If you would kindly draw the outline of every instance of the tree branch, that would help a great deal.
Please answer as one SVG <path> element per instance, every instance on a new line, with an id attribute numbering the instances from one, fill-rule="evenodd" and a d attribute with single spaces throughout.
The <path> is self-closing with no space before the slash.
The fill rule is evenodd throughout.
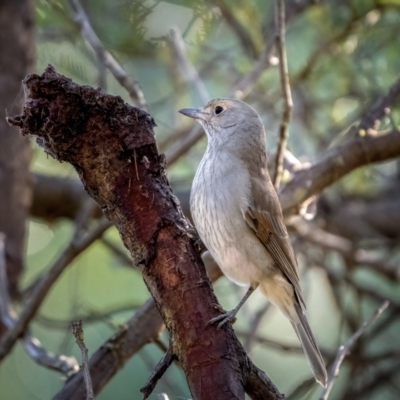
<path id="1" fill-rule="evenodd" d="M 369 320 L 365 321 L 362 325 L 348 340 L 344 345 L 340 347 L 338 351 L 335 359 L 329 371 L 327 385 L 322 394 L 319 400 L 327 400 L 334 383 L 339 373 L 339 369 L 344 359 L 348 353 L 350 349 L 358 339 L 370 326 L 374 324 L 377 319 L 385 309 L 389 306 L 389 302 L 385 301 L 374 313 Z"/>
<path id="2" fill-rule="evenodd" d="M 70 243 L 51 267 L 40 280 L 36 284 L 28 301 L 23 308 L 13 327 L 4 334 L 0 342 L 0 360 L 2 360 L 10 351 L 20 336 L 26 331 L 29 324 L 34 317 L 37 311 L 54 283 L 69 264 L 74 258 L 88 247 L 97 239 L 110 227 L 110 223 L 103 218 L 88 234 L 81 238 L 79 229 L 76 230 L 74 237 Z"/>
<path id="3" fill-rule="evenodd" d="M 86 391 L 86 400 L 93 400 L 94 396 L 91 377 L 89 367 L 88 354 L 88 350 L 84 342 L 84 336 L 82 324 L 82 320 L 80 320 L 71 322 L 71 328 L 72 332 L 81 351 L 82 355 L 82 366 Z"/>
<path id="4" fill-rule="evenodd" d="M 104 385 L 132 355 L 148 342 L 148 337 L 155 337 L 162 326 L 162 322 L 153 305 L 147 305 L 137 314 L 140 322 L 134 318 L 128 322 L 127 329 L 120 332 L 127 344 L 126 346 L 119 346 L 116 351 L 112 339 L 96 352 L 90 363 L 94 384 L 95 393 L 99 392 Z M 81 184 L 75 180 L 55 178 L 36 175 L 36 179 L 33 211 L 37 216 L 47 218 L 57 218 L 61 216 L 73 216 L 82 197 L 86 197 Z M 293 179 L 289 191 L 284 186 L 281 196 L 283 206 L 287 209 L 287 213 L 296 211 L 296 209 L 307 195 L 303 189 L 310 176 L 320 176 L 328 167 L 328 175 L 331 182 L 336 182 L 341 176 L 335 175 L 335 162 L 341 153 L 352 155 L 353 149 L 359 142 L 350 141 L 341 145 L 340 150 L 336 149 L 330 150 L 323 160 L 301 170 L 301 165 L 297 165 L 292 171 Z M 367 141 L 368 151 L 372 158 L 364 157 L 363 163 L 372 160 L 383 161 L 396 155 L 396 138 L 399 133 L 393 132 L 389 138 L 381 136 L 370 138 L 371 142 Z M 82 389 L 82 376 L 78 374 L 68 381 L 56 399 L 69 399 L 72 394 Z M 53 204 L 60 204 L 58 198 L 67 198 L 64 196 L 71 196 L 70 200 L 61 203 L 62 207 L 66 204 L 72 207 L 61 211 Z M 178 196 L 188 210 L 188 192 L 184 192 Z M 345 173 L 351 172 L 354 168 L 359 167 L 359 163 L 347 166 Z M 128 338 L 138 339 L 138 344 L 135 343 Z M 300 192 L 301 196 L 297 198 L 292 195 Z M 375 139 L 380 143 L 378 147 L 375 146 Z M 326 186 L 318 184 L 321 190 Z M 113 356 L 118 353 L 118 359 Z M 77 395 L 74 399 L 82 398 Z M 47 195 L 42 197 L 41 192 Z M 117 360 L 123 360 L 122 364 Z M 313 180 L 310 185 L 314 185 Z M 142 325 L 144 329 L 140 329 Z"/>
<path id="5" fill-rule="evenodd" d="M 22 115 L 8 120 L 11 124 L 19 126 L 24 135 L 37 135 L 37 141 L 47 153 L 59 160 L 71 163 L 78 172 L 90 196 L 98 202 L 110 221 L 116 224 L 125 245 L 131 253 L 134 264 L 138 266 L 170 333 L 172 346 L 171 351 L 179 360 L 184 371 L 194 399 L 244 399 L 244 385 L 250 372 L 244 367 L 251 363 L 229 325 L 221 329 L 208 325 L 208 321 L 218 314 L 214 306 L 217 302 L 199 254 L 195 249 L 192 229 L 184 218 L 178 203 L 169 186 L 165 174 L 165 158 L 158 154 L 153 131 L 154 123 L 153 118 L 141 110 L 129 106 L 119 98 L 107 95 L 89 87 L 83 87 L 58 74 L 52 67 L 48 67 L 43 76 L 31 75 L 24 80 L 25 90 L 29 95 Z M 272 399 L 284 399 L 270 381 L 268 387 L 274 389 L 264 395 Z M 265 381 L 265 376 L 253 375 L 251 388 Z"/>
<path id="6" fill-rule="evenodd" d="M 379 123 L 382 118 L 390 112 L 390 108 L 397 102 L 400 95 L 400 76 L 397 81 L 392 85 L 388 92 L 378 99 L 364 115 L 361 120 L 356 130 L 360 135 L 360 131 L 364 130 L 366 131 L 371 128 L 375 130 L 379 129 Z"/>
<path id="7" fill-rule="evenodd" d="M 73 13 L 73 17 L 75 21 L 79 26 L 83 36 L 97 54 L 99 60 L 103 63 L 106 68 L 108 68 L 115 78 L 120 84 L 123 87 L 127 90 L 134 104 L 143 109 L 147 109 L 147 103 L 138 82 L 134 81 L 132 78 L 116 60 L 106 49 L 93 29 L 89 21 L 87 14 L 78 0 L 68 0 Z"/>
<path id="8" fill-rule="evenodd" d="M 285 7 L 284 0 L 276 0 L 276 44 L 279 57 L 279 62 L 280 80 L 284 103 L 284 109 L 282 115 L 282 119 L 279 132 L 279 140 L 277 148 L 275 163 L 275 170 L 273 178 L 273 183 L 276 190 L 278 190 L 283 172 L 283 163 L 284 155 L 287 144 L 289 132 L 288 131 L 292 112 L 293 104 L 290 86 L 288 67 L 285 45 Z"/>
<path id="9" fill-rule="evenodd" d="M 67 377 L 79 371 L 78 363 L 74 357 L 68 357 L 64 355 L 57 355 L 48 351 L 43 347 L 38 339 L 34 337 L 28 332 L 25 332 L 23 339 L 24 349 L 33 360 L 38 364 L 47 368 L 61 373 Z M 6 270 L 6 262 L 4 248 L 4 235 L 0 231 L 0 320 L 7 329 L 11 330 L 15 326 L 16 318 L 16 314 L 12 306 L 8 292 L 8 282 Z"/>
<path id="10" fill-rule="evenodd" d="M 164 356 L 158 364 L 147 382 L 144 387 L 142 387 L 140 391 L 144 394 L 143 400 L 147 399 L 150 395 L 158 382 L 172 363 L 176 357 L 171 351 L 169 347 Z"/>
<path id="11" fill-rule="evenodd" d="M 396 129 L 388 133 L 374 136 L 369 136 L 355 138 L 345 143 L 334 148 L 326 153 L 322 160 L 310 166 L 294 172 L 291 181 L 284 187 L 280 193 L 280 198 L 283 210 L 285 215 L 294 214 L 300 205 L 308 198 L 323 191 L 324 189 L 359 167 L 374 163 L 385 161 L 400 156 L 400 131 Z"/>
<path id="12" fill-rule="evenodd" d="M 178 28 L 172 28 L 169 33 L 168 41 L 173 51 L 173 55 L 182 75 L 185 76 L 186 81 L 194 87 L 201 100 L 204 104 L 211 99 L 204 83 L 201 79 L 196 69 L 187 57 L 183 40 L 181 33 Z"/>

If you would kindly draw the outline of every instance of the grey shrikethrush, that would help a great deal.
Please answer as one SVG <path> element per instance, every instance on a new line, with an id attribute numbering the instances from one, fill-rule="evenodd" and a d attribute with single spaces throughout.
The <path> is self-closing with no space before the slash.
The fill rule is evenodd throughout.
<path id="1" fill-rule="evenodd" d="M 247 293 L 234 309 L 211 320 L 211 323 L 219 322 L 219 327 L 225 323 L 234 319 L 237 312 L 254 290 L 259 287 L 268 300 L 277 306 L 290 321 L 300 341 L 317 382 L 324 386 L 328 380 L 324 362 L 304 313 L 306 307 L 301 289 L 297 261 L 283 219 L 280 203 L 268 173 L 265 143 L 265 132 L 261 119 L 255 110 L 244 102 L 234 99 L 218 98 L 211 101 L 203 108 L 185 108 L 179 112 L 198 121 L 203 126 L 208 138 L 208 146 L 195 175 L 191 192 L 190 205 L 193 219 L 201 239 L 225 275 L 238 285 L 249 286 Z"/>

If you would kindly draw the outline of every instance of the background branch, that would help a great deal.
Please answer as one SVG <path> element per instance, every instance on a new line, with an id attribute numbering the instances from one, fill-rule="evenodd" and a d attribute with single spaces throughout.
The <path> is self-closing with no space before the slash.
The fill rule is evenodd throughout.
<path id="1" fill-rule="evenodd" d="M 284 99 L 284 109 L 282 115 L 282 119 L 279 131 L 279 138 L 276 155 L 275 164 L 275 171 L 273 177 L 273 183 L 276 190 L 279 188 L 283 172 L 283 160 L 289 133 L 288 133 L 291 116 L 293 105 L 289 79 L 288 65 L 287 61 L 285 45 L 285 5 L 284 0 L 276 0 L 275 4 L 276 22 L 277 29 L 276 32 L 276 45 L 279 58 L 279 65 L 280 79 L 283 101 Z"/>
<path id="2" fill-rule="evenodd" d="M 369 320 L 365 321 L 362 325 L 349 339 L 344 345 L 340 347 L 338 351 L 334 362 L 329 370 L 327 386 L 324 390 L 320 400 L 327 400 L 333 385 L 339 373 L 339 369 L 343 361 L 350 349 L 358 339 L 377 319 L 385 309 L 389 306 L 389 302 L 385 301 L 374 313 Z"/>
<path id="3" fill-rule="evenodd" d="M 80 229 L 77 229 L 71 242 L 42 278 L 38 282 L 35 286 L 29 299 L 20 313 L 12 329 L 6 332 L 1 339 L 0 344 L 0 360 L 4 358 L 10 351 L 18 339 L 26 330 L 29 324 L 34 317 L 41 304 L 54 283 L 69 264 L 74 258 L 88 247 L 110 227 L 110 223 L 106 220 L 102 218 L 89 233 L 82 237 Z"/>
<path id="4" fill-rule="evenodd" d="M 80 28 L 83 36 L 91 46 L 96 53 L 100 61 L 108 68 L 115 78 L 120 84 L 123 87 L 127 90 L 134 104 L 143 109 L 147 109 L 147 103 L 138 82 L 134 81 L 130 75 L 126 72 L 111 54 L 104 46 L 90 24 L 88 17 L 83 8 L 79 0 L 67 0 L 73 12 L 73 18 Z"/>
<path id="5" fill-rule="evenodd" d="M 71 328 L 72 332 L 81 351 L 82 355 L 82 367 L 86 390 L 86 400 L 90 400 L 94 399 L 94 395 L 93 391 L 92 382 L 90 374 L 88 356 L 88 350 L 84 342 L 84 336 L 82 324 L 82 320 L 80 320 L 71 322 Z"/>

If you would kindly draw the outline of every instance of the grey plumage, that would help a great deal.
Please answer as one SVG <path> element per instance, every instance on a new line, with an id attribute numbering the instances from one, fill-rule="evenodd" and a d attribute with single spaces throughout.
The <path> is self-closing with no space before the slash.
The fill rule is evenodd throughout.
<path id="1" fill-rule="evenodd" d="M 304 313 L 306 306 L 301 290 L 297 263 L 283 219 L 280 203 L 267 171 L 267 161 L 265 145 L 265 132 L 261 119 L 255 110 L 245 103 L 234 99 L 216 99 L 209 102 L 204 108 L 179 110 L 181 113 L 198 120 L 204 128 L 208 137 L 208 146 L 194 178 L 190 201 L 193 220 L 202 240 L 226 276 L 239 285 L 250 287 L 249 292 L 235 309 L 211 321 L 216 322 L 221 321 L 219 326 L 232 319 L 240 307 L 255 288 L 259 287 L 263 294 L 282 311 L 291 322 L 302 345 L 316 379 L 323 387 L 326 383 L 327 377 L 323 360 Z"/>

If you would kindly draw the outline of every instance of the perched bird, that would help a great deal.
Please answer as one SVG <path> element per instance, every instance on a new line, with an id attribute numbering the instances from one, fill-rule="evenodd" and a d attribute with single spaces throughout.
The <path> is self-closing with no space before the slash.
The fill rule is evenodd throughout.
<path id="1" fill-rule="evenodd" d="M 208 146 L 195 175 L 191 192 L 190 205 L 193 219 L 201 239 L 225 275 L 238 285 L 249 286 L 247 293 L 234 309 L 211 320 L 211 323 L 219 322 L 219 327 L 235 318 L 237 312 L 255 289 L 259 287 L 268 300 L 277 306 L 290 321 L 300 341 L 316 380 L 322 385 L 326 386 L 327 378 L 324 362 L 304 313 L 306 307 L 300 286 L 300 281 L 297 262 L 293 250 L 283 219 L 281 205 L 268 173 L 265 143 L 265 132 L 261 119 L 255 110 L 244 102 L 234 99 L 218 98 L 210 101 L 204 108 L 184 108 L 178 112 L 195 119 L 203 126 L 208 138 Z"/>

